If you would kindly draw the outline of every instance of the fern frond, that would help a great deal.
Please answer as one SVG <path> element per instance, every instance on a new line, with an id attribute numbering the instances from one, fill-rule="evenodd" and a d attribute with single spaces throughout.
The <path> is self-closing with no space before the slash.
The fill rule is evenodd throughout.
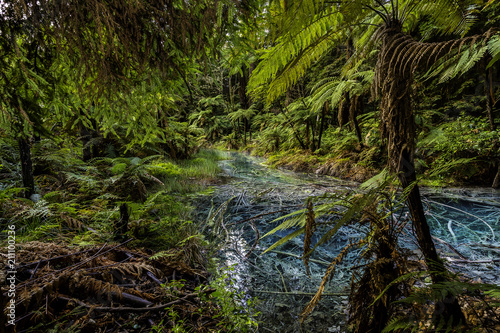
<path id="1" fill-rule="evenodd" d="M 258 95 L 265 92 L 267 102 L 270 103 L 279 96 L 283 94 L 289 88 L 294 85 L 310 66 L 326 52 L 340 36 L 341 34 L 337 28 L 342 24 L 343 17 L 339 12 L 325 11 L 325 12 L 315 15 L 313 20 L 299 31 L 294 33 L 290 33 L 281 37 L 277 40 L 278 44 L 261 55 L 261 61 L 253 72 L 249 82 L 248 91 L 254 95 Z M 265 85 L 270 82 L 269 88 L 263 91 Z"/>
<path id="2" fill-rule="evenodd" d="M 350 243 L 342 249 L 342 250 L 330 264 L 327 269 L 324 275 L 321 283 L 315 295 L 300 314 L 302 323 L 312 311 L 319 301 L 325 288 L 326 284 L 330 279 L 330 277 L 333 273 L 337 264 L 341 262 L 346 255 L 348 254 L 350 249 L 359 244 L 355 243 Z"/>
<path id="3" fill-rule="evenodd" d="M 263 254 L 268 252 L 283 244 L 296 237 L 305 232 L 305 227 L 303 227 L 293 232 L 282 238 L 273 244 L 263 252 Z M 265 235 L 267 235 L 271 233 L 271 232 L 267 234 Z"/>
<path id="4" fill-rule="evenodd" d="M 429 175 L 429 177 L 435 177 L 442 174 L 447 173 L 458 167 L 462 167 L 476 160 L 475 156 L 472 158 L 462 158 L 455 160 L 453 160 L 438 167 L 433 169 L 432 170 Z"/>
<path id="5" fill-rule="evenodd" d="M 418 324 L 413 321 L 411 317 L 407 316 L 398 316 L 400 317 L 395 317 L 391 319 L 390 319 L 388 324 L 382 331 L 382 333 L 395 332 L 402 332 L 400 331 L 406 332 L 410 329 L 412 330 L 409 332 L 416 332 L 418 329 Z"/>
<path id="6" fill-rule="evenodd" d="M 488 42 L 488 51 L 490 54 L 492 58 L 492 60 L 488 63 L 487 68 L 491 67 L 492 66 L 499 60 L 500 60 L 500 35 L 496 35 L 496 36 L 491 37 L 489 41 Z"/>

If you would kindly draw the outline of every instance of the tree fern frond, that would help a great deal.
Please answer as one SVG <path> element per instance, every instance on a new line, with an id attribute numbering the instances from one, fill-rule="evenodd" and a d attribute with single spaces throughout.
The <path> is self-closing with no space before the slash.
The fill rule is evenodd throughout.
<path id="1" fill-rule="evenodd" d="M 492 58 L 492 60 L 488 63 L 487 68 L 491 67 L 495 63 L 499 60 L 500 60 L 500 35 L 496 35 L 496 36 L 491 37 L 489 41 L 488 42 L 488 50 Z"/>
<path id="2" fill-rule="evenodd" d="M 482 59 L 488 48 L 487 46 L 479 47 L 473 45 L 472 47 L 464 50 L 460 56 L 460 57 L 457 63 L 454 57 L 451 62 L 451 67 L 447 68 L 440 78 L 439 83 L 442 83 L 453 78 L 457 76 L 465 73 L 471 69 L 480 59 Z"/>
<path id="3" fill-rule="evenodd" d="M 272 102 L 276 98 L 282 94 L 290 87 L 304 74 L 307 69 L 329 49 L 336 33 L 334 28 L 339 26 L 342 21 L 342 15 L 338 13 L 327 14 L 323 13 L 318 15 L 301 30 L 296 33 L 289 33 L 281 37 L 277 40 L 278 44 L 263 54 L 260 63 L 253 72 L 249 82 L 248 89 L 254 96 L 262 90 L 262 86 L 271 82 L 271 86 L 265 91 L 268 103 Z"/>
<path id="4" fill-rule="evenodd" d="M 455 33 L 463 35 L 469 30 L 470 26 L 474 23 L 475 19 L 473 12 L 474 7 L 471 7 L 469 3 L 450 0 L 438 0 L 434 1 L 417 1 L 417 7 L 414 9 L 419 11 L 421 15 L 429 15 L 435 23 L 438 28 L 439 26 L 439 33 L 443 35 L 448 34 Z"/>
<path id="5" fill-rule="evenodd" d="M 273 220 L 273 222 L 277 222 L 281 220 L 286 220 L 263 236 L 264 237 L 266 237 L 275 233 L 278 231 L 295 227 L 299 225 L 301 226 L 305 225 L 305 217 L 306 209 L 301 209 Z"/>
<path id="6" fill-rule="evenodd" d="M 338 231 L 341 227 L 353 221 L 356 217 L 361 215 L 365 207 L 369 206 L 369 204 L 373 202 L 378 194 L 376 190 L 364 194 L 352 197 L 350 200 L 340 200 L 336 203 L 343 204 L 345 208 L 347 205 L 347 210 L 342 212 L 342 217 L 335 223 L 331 229 L 326 232 L 318 241 L 313 248 L 312 251 L 315 251 L 317 247 L 323 244 L 331 239 Z"/>
<path id="7" fill-rule="evenodd" d="M 461 74 L 463 74 L 469 71 L 478 61 L 482 59 L 488 48 L 487 46 L 479 48 L 480 49 L 476 52 L 472 54 L 468 61 L 463 67 L 459 69 Z"/>

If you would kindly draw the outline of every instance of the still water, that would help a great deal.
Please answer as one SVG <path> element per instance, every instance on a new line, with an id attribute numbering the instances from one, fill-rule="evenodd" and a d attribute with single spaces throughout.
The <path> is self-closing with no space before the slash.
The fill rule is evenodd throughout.
<path id="1" fill-rule="evenodd" d="M 221 266 L 234 266 L 232 274 L 238 288 L 247 295 L 258 299 L 257 310 L 261 312 L 259 332 L 343 332 L 345 328 L 346 312 L 352 267 L 361 264 L 356 260 L 362 249 L 355 249 L 339 264 L 317 307 L 302 325 L 298 320 L 301 312 L 317 290 L 327 267 L 349 241 L 359 239 L 365 231 L 355 225 L 342 227 L 332 239 L 318 248 L 311 257 L 308 276 L 301 257 L 303 249 L 303 236 L 296 237 L 271 251 L 263 254 L 272 244 L 296 229 L 281 230 L 271 235 L 265 235 L 284 221 L 290 220 L 289 214 L 303 208 L 307 198 L 356 191 L 358 184 L 329 177 L 271 169 L 263 164 L 264 160 L 239 153 L 228 153 L 228 159 L 220 162 L 225 175 L 223 184 L 215 186 L 212 196 L 197 200 L 198 220 L 207 222 L 205 226 L 225 244 L 220 254 Z M 500 190 L 484 189 L 422 190 L 429 224 L 436 239 L 436 244 L 442 256 L 449 258 L 451 270 L 457 271 L 484 282 L 498 284 L 500 280 L 500 232 Z M 413 250 L 417 248 L 410 229 L 400 245 Z"/>

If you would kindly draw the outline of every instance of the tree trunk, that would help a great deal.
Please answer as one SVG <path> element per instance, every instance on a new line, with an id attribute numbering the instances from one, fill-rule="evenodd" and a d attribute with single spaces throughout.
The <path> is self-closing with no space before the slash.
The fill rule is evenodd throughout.
<path id="1" fill-rule="evenodd" d="M 86 128 L 85 124 L 81 124 L 80 129 L 80 135 L 82 142 L 82 160 L 85 162 L 93 158 L 98 157 L 98 151 L 94 141 L 93 143 L 91 139 L 95 139 L 99 137 L 99 134 L 97 130 L 97 122 L 93 119 L 91 119 L 91 123 L 94 128 Z"/>
<path id="2" fill-rule="evenodd" d="M 493 188 L 495 189 L 500 188 L 500 163 L 499 161 L 498 169 L 492 185 L 492 189 Z"/>
<path id="3" fill-rule="evenodd" d="M 250 101 L 248 97 L 246 92 L 248 81 L 248 76 L 246 75 L 247 71 L 244 67 L 242 71 L 243 74 L 239 76 L 239 82 L 240 80 L 239 89 L 239 94 L 240 108 L 243 109 L 248 109 L 250 106 Z M 247 133 L 249 120 L 245 118 L 243 119 L 244 133 L 244 145 L 248 144 L 247 143 Z"/>
<path id="4" fill-rule="evenodd" d="M 338 119 L 340 130 L 343 126 L 348 123 L 349 119 L 349 115 L 350 105 L 351 104 L 350 99 L 348 94 L 346 92 L 343 99 L 340 103 L 338 108 Z"/>
<path id="5" fill-rule="evenodd" d="M 355 96 L 352 100 L 349 111 L 349 117 L 353 127 L 358 140 L 361 144 L 362 146 L 362 134 L 357 120 L 357 116 L 360 112 L 359 111 L 363 106 L 362 102 L 363 104 L 362 96 Z"/>
<path id="6" fill-rule="evenodd" d="M 18 143 L 20 152 L 21 168 L 22 178 L 24 190 L 24 197 L 29 199 L 34 192 L 35 192 L 33 170 L 31 154 L 30 147 L 28 139 L 24 135 L 18 139 Z"/>
<path id="7" fill-rule="evenodd" d="M 115 231 L 114 240 L 118 240 L 122 239 L 125 235 L 128 229 L 129 217 L 128 204 L 124 203 L 120 205 L 119 209 L 120 213 L 120 217 L 118 221 L 116 222 L 115 227 Z"/>
<path id="8" fill-rule="evenodd" d="M 247 141 L 247 131 L 248 121 L 245 117 L 243 120 L 244 133 L 243 142 L 246 147 Z"/>
<path id="9" fill-rule="evenodd" d="M 329 104 L 330 103 L 326 102 L 322 109 L 320 121 L 320 126 L 318 136 L 317 145 L 317 149 L 320 149 L 321 147 L 321 141 L 324 129 L 325 118 L 327 113 L 329 109 Z"/>
<path id="10" fill-rule="evenodd" d="M 490 127 L 491 132 L 492 131 L 496 130 L 496 126 L 495 122 L 494 117 L 493 107 L 495 103 L 494 99 L 493 82 L 493 76 L 492 69 L 491 67 L 487 70 L 486 74 L 485 83 L 486 106 Z"/>
<path id="11" fill-rule="evenodd" d="M 301 139 L 294 127 L 292 123 L 290 121 L 286 113 L 282 110 L 281 111 L 281 112 L 286 118 L 289 121 L 292 131 L 293 132 L 295 137 L 299 143 L 302 149 L 306 150 L 307 149 L 305 144 L 304 143 Z"/>
<path id="12" fill-rule="evenodd" d="M 308 121 L 306 121 L 305 142 L 305 145 L 309 151 L 311 149 L 310 136 L 310 122 Z"/>
<path id="13" fill-rule="evenodd" d="M 414 230 L 417 238 L 418 243 L 430 272 L 431 277 L 434 284 L 448 281 L 447 275 L 447 271 L 436 250 L 425 215 L 421 199 L 418 185 L 416 183 L 416 177 L 414 165 L 409 152 L 405 149 L 401 154 L 402 166 L 399 175 L 399 179 L 404 189 L 411 188 L 407 200 L 408 207 L 412 217 Z M 448 323 L 452 323 L 454 327 L 465 323 L 465 318 L 462 312 L 457 298 L 448 292 L 446 296 L 436 302 L 434 312 L 434 321 L 445 327 Z"/>
<path id="14" fill-rule="evenodd" d="M 439 258 L 432 239 L 429 227 L 427 223 L 418 187 L 416 183 L 416 178 L 413 154 L 415 147 L 415 124 L 411 100 L 411 85 L 413 81 L 413 73 L 411 69 L 402 72 L 403 67 L 390 62 L 395 52 L 405 52 L 405 48 L 400 47 L 406 43 L 411 43 L 411 37 L 406 38 L 400 33 L 396 32 L 389 27 L 382 35 L 382 47 L 376 67 L 375 80 L 376 87 L 381 97 L 381 131 L 383 139 L 387 141 L 388 156 L 391 170 L 397 173 L 402 186 L 405 190 L 409 189 L 407 201 L 418 243 L 430 272 L 434 285 L 448 280 L 447 270 Z M 457 299 L 450 292 L 445 292 L 442 298 L 437 301 L 434 312 L 434 321 L 437 325 L 444 322 L 445 327 L 449 322 L 455 327 L 466 322 Z"/>

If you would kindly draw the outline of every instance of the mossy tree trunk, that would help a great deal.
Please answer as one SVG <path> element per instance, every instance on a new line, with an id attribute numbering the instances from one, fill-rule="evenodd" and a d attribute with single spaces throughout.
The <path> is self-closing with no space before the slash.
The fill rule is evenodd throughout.
<path id="1" fill-rule="evenodd" d="M 239 75 L 239 87 L 238 91 L 240 104 L 240 108 L 243 109 L 248 109 L 250 106 L 250 101 L 246 93 L 248 81 L 247 69 L 246 67 L 242 69 L 242 75 Z M 247 143 L 247 132 L 249 128 L 249 121 L 247 118 L 243 118 L 243 142 L 245 146 Z"/>
<path id="2" fill-rule="evenodd" d="M 343 98 L 339 104 L 338 108 L 338 112 L 337 116 L 340 129 L 342 129 L 344 125 L 348 123 L 349 119 L 350 105 L 351 104 L 349 95 L 348 93 L 344 93 L 344 97 Z"/>
<path id="3" fill-rule="evenodd" d="M 414 115 L 411 100 L 411 88 L 413 80 L 413 70 L 405 70 L 393 59 L 404 58 L 396 52 L 405 52 L 405 48 L 400 45 L 412 42 L 410 37 L 404 37 L 399 27 L 387 28 L 381 34 L 382 44 L 376 69 L 375 80 L 381 99 L 381 133 L 387 142 L 388 156 L 391 170 L 398 173 L 402 187 L 409 192 L 406 200 L 410 211 L 417 240 L 427 265 L 431 273 L 431 277 L 434 284 L 441 283 L 447 280 L 447 271 L 437 253 L 425 215 L 416 178 L 415 168 L 413 155 L 416 135 Z M 437 302 L 434 313 L 436 322 L 451 323 L 455 326 L 466 322 L 457 299 L 448 293 L 442 299 Z"/>

